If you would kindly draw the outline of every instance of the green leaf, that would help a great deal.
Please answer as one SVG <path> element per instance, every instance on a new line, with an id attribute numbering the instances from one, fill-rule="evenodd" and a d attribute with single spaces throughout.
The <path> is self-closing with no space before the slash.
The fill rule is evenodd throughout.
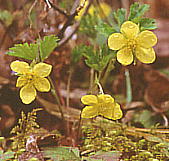
<path id="1" fill-rule="evenodd" d="M 83 56 L 83 52 L 87 50 L 85 45 L 78 45 L 80 46 L 76 46 L 72 51 L 71 58 L 71 64 L 74 65 L 77 63 L 78 63 L 78 62 L 81 58 Z"/>
<path id="2" fill-rule="evenodd" d="M 27 43 L 23 43 L 25 44 L 17 44 L 13 47 L 8 49 L 11 51 L 7 52 L 8 56 L 9 55 L 18 57 L 26 59 L 31 60 L 35 59 L 38 52 L 38 44 L 30 44 L 30 45 Z"/>
<path id="3" fill-rule="evenodd" d="M 48 36 L 45 36 L 41 42 L 40 40 L 40 53 L 42 61 L 47 58 L 48 58 L 51 53 L 57 46 L 57 41 L 59 40 L 56 36 L 52 35 Z"/>
<path id="4" fill-rule="evenodd" d="M 149 10 L 149 5 L 147 4 L 140 4 L 137 2 L 133 4 L 130 6 L 130 11 L 129 15 L 128 20 L 133 21 L 135 19 L 142 17 L 145 13 L 146 12 Z"/>
<path id="5" fill-rule="evenodd" d="M 127 12 L 126 9 L 122 8 L 120 9 L 119 9 L 115 12 L 113 12 L 114 19 L 116 20 L 119 26 L 120 27 L 126 20 L 126 16 Z"/>
<path id="6" fill-rule="evenodd" d="M 155 126 L 155 124 L 159 123 L 161 119 L 161 116 L 159 115 L 153 115 L 151 111 L 147 110 L 143 110 L 145 111 L 141 111 L 137 113 L 136 114 L 134 117 L 134 121 L 138 123 L 140 123 L 146 128 L 150 128 L 154 126 Z"/>
<path id="7" fill-rule="evenodd" d="M 142 18 L 142 20 L 141 18 L 139 22 L 140 26 L 140 29 L 141 31 L 146 30 L 153 30 L 157 28 L 156 21 L 155 19 L 151 18 Z"/>
<path id="8" fill-rule="evenodd" d="M 111 58 L 112 59 L 115 55 L 116 54 L 112 54 L 112 51 L 108 49 L 106 45 L 102 46 L 97 50 L 95 52 L 94 49 L 90 47 L 88 47 L 88 48 L 85 52 L 84 50 L 83 56 L 86 57 L 85 63 L 90 67 L 98 71 L 102 71 L 107 65 Z"/>
<path id="9" fill-rule="evenodd" d="M 12 24 L 13 19 L 14 17 L 13 16 L 9 11 L 5 10 L 0 10 L 0 20 L 4 22 L 6 26 L 10 26 L 8 25 Z"/>
<path id="10" fill-rule="evenodd" d="M 79 31 L 84 34 L 90 38 L 95 39 L 97 33 L 96 32 L 95 26 L 98 24 L 98 20 L 99 20 L 98 16 L 94 15 L 96 14 L 92 15 L 87 14 L 87 15 L 82 17 Z"/>
<path id="11" fill-rule="evenodd" d="M 101 34 L 107 37 L 111 34 L 117 31 L 115 30 L 117 29 L 115 29 L 111 26 L 101 20 L 100 20 L 97 26 L 95 26 L 96 31 Z"/>
<path id="12" fill-rule="evenodd" d="M 111 161 L 109 160 L 115 161 L 119 161 L 120 157 L 121 157 L 122 153 L 118 151 L 113 151 L 107 152 L 99 151 L 94 155 L 89 157 L 93 160 L 91 161 L 96 161 L 100 160 L 105 161 Z"/>
<path id="13" fill-rule="evenodd" d="M 13 158 L 15 153 L 11 151 L 3 153 L 3 151 L 0 151 L 0 161 L 5 161 L 5 160 Z"/>
<path id="14" fill-rule="evenodd" d="M 48 148 L 43 148 L 42 150 L 45 158 L 46 157 L 53 159 L 53 161 L 62 161 L 60 160 L 69 161 L 80 161 L 79 152 L 80 151 L 76 148 L 72 147 L 46 147 Z"/>
<path id="15" fill-rule="evenodd" d="M 8 49 L 11 51 L 7 52 L 8 56 L 9 55 L 18 57 L 30 60 L 32 60 L 36 59 L 39 51 L 40 49 L 40 54 L 42 61 L 47 58 L 57 45 L 58 38 L 53 35 L 49 35 L 51 36 L 45 36 L 43 40 L 40 40 L 40 43 L 30 44 L 26 43 L 22 44 L 17 44 L 13 47 Z"/>

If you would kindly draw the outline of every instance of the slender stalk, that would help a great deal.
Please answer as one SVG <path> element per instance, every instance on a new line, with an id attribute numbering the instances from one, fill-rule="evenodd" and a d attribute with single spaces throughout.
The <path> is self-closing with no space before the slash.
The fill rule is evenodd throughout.
<path id="1" fill-rule="evenodd" d="M 73 70 L 73 68 L 70 68 L 68 77 L 67 86 L 67 92 L 66 103 L 66 107 L 69 107 L 70 95 L 70 87 L 71 81 Z"/>
<path id="2" fill-rule="evenodd" d="M 102 82 L 103 87 L 104 86 L 108 77 L 111 70 L 114 69 L 114 60 L 110 60 L 107 67 L 101 82 Z"/>
<path id="3" fill-rule="evenodd" d="M 97 84 L 99 88 L 99 93 L 104 94 L 103 89 L 100 83 L 98 82 Z"/>
<path id="4" fill-rule="evenodd" d="M 51 78 L 49 77 L 47 78 L 49 79 L 51 86 L 51 92 L 54 97 L 57 104 L 58 104 L 59 110 L 60 111 L 62 120 L 65 122 L 65 120 L 64 113 L 63 113 L 60 100 L 57 94 L 53 83 Z"/>
<path id="5" fill-rule="evenodd" d="M 99 71 L 97 79 L 100 83 L 100 81 L 102 75 L 102 71 Z"/>
<path id="6" fill-rule="evenodd" d="M 90 73 L 90 77 L 89 90 L 91 94 L 93 93 L 93 89 L 94 79 L 94 70 L 95 69 L 91 68 Z"/>
<path id="7" fill-rule="evenodd" d="M 31 13 L 33 9 L 36 5 L 38 1 L 36 0 L 35 0 L 31 7 L 30 8 L 28 14 L 28 18 L 30 22 L 30 28 L 32 28 L 33 24 L 31 17 Z"/>
<path id="8" fill-rule="evenodd" d="M 127 98 L 126 99 L 128 105 L 132 100 L 132 90 L 130 77 L 129 70 L 127 69 L 125 69 L 126 85 L 126 96 Z"/>
<path id="9" fill-rule="evenodd" d="M 80 114 L 80 118 L 78 123 L 78 127 L 77 131 L 78 129 L 77 134 L 77 141 L 78 141 L 80 136 L 81 126 L 82 119 L 81 115 L 82 111 Z"/>
<path id="10" fill-rule="evenodd" d="M 67 85 L 67 90 L 66 103 L 66 107 L 69 108 L 70 100 L 70 87 L 72 75 L 73 71 L 73 69 L 74 68 L 70 67 L 68 78 Z M 67 135 L 69 135 L 70 131 L 69 120 L 67 122 Z M 69 115 L 69 110 L 67 110 L 67 114 Z"/>

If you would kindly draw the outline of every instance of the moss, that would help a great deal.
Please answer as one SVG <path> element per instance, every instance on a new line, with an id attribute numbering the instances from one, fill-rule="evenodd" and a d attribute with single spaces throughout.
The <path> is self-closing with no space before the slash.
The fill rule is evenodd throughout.
<path id="1" fill-rule="evenodd" d="M 155 132 L 151 133 L 151 131 L 148 133 L 142 133 L 138 132 L 128 133 L 128 127 L 124 127 L 124 126 L 118 123 L 110 121 L 100 120 L 102 121 L 95 121 L 91 123 L 85 123 L 82 128 L 83 134 L 83 141 L 84 139 L 81 149 L 81 151 L 90 151 L 93 153 L 88 153 L 87 156 L 93 155 L 95 153 L 99 151 L 120 151 L 122 154 L 121 159 L 128 161 L 137 161 L 154 160 L 166 160 L 166 158 L 169 158 L 169 144 L 163 137 L 162 139 L 163 134 L 159 135 L 155 134 Z"/>

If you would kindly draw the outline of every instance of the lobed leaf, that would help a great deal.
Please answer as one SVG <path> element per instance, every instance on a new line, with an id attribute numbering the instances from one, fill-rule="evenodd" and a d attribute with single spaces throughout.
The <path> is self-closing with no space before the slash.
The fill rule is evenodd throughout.
<path id="1" fill-rule="evenodd" d="M 27 43 L 23 43 L 25 44 L 17 44 L 13 47 L 8 49 L 11 51 L 7 52 L 8 56 L 9 55 L 18 57 L 26 59 L 31 60 L 35 59 L 38 52 L 38 44 L 30 44 L 30 45 Z"/>
<path id="2" fill-rule="evenodd" d="M 119 26 L 120 27 L 126 20 L 126 16 L 127 12 L 126 9 L 122 8 L 120 9 L 118 9 L 115 13 L 114 11 L 113 15 Z"/>
<path id="3" fill-rule="evenodd" d="M 140 29 L 141 31 L 146 30 L 153 30 L 157 28 L 156 21 L 155 19 L 151 18 L 142 18 L 142 20 L 141 18 L 139 22 L 140 26 Z"/>
<path id="4" fill-rule="evenodd" d="M 133 4 L 130 6 L 130 12 L 128 18 L 128 20 L 132 21 L 133 20 L 137 18 L 142 17 L 145 13 L 146 12 L 149 10 L 149 5 L 147 4 L 140 4 L 137 2 Z"/>
<path id="5" fill-rule="evenodd" d="M 11 51 L 7 52 L 8 55 L 15 56 L 20 58 L 29 59 L 27 60 L 32 60 L 36 59 L 39 51 L 40 51 L 40 56 L 42 61 L 47 58 L 57 45 L 58 38 L 53 35 L 49 35 L 51 36 L 45 36 L 43 40 L 42 39 L 38 45 L 38 43 L 32 44 L 34 43 L 30 44 L 26 43 L 22 44 L 17 44 L 13 47 L 8 49 Z"/>
<path id="6" fill-rule="evenodd" d="M 40 53 L 42 61 L 47 58 L 48 58 L 51 53 L 57 46 L 57 41 L 59 40 L 56 36 L 52 35 L 48 36 L 45 36 L 43 40 L 41 41 L 40 42 Z"/>

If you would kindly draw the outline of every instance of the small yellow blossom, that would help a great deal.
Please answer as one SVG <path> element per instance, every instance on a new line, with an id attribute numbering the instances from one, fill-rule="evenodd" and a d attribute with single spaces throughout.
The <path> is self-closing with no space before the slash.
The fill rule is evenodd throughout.
<path id="1" fill-rule="evenodd" d="M 44 78 L 46 77 L 50 74 L 52 67 L 51 65 L 44 63 L 39 63 L 33 66 L 34 67 L 29 66 L 29 64 L 25 62 L 19 61 L 13 61 L 10 66 L 13 71 L 17 73 L 18 73 L 19 77 L 17 80 L 16 87 L 21 87 L 20 93 L 20 97 L 23 103 L 28 104 L 32 102 L 35 98 L 36 96 L 36 90 L 40 91 L 41 92 L 48 92 L 50 89 L 50 84 L 48 80 L 48 79 Z"/>
<path id="2" fill-rule="evenodd" d="M 136 24 L 130 21 L 127 21 L 122 24 L 121 29 L 120 28 L 121 33 L 114 33 L 108 37 L 108 45 L 110 49 L 114 50 L 118 50 L 117 55 L 117 61 L 124 65 L 128 65 L 132 63 L 136 58 L 143 63 L 151 63 L 155 61 L 155 57 L 156 58 L 154 49 L 152 47 L 157 43 L 157 39 L 156 35 L 152 32 L 147 30 L 140 32 L 139 30 L 139 26 Z"/>
<path id="3" fill-rule="evenodd" d="M 99 115 L 104 116 L 106 118 L 116 120 L 121 118 L 122 116 L 122 112 L 120 108 L 120 105 L 114 101 L 114 98 L 107 94 L 101 94 L 96 96 L 94 95 L 86 95 L 81 98 L 82 103 L 85 105 L 87 105 L 82 111 L 81 117 L 84 118 L 91 118 L 95 117 Z"/>
<path id="4" fill-rule="evenodd" d="M 94 13 L 98 13 L 98 15 L 100 18 L 104 18 L 110 15 L 110 14 L 112 10 L 110 6 L 106 3 L 105 2 L 101 2 L 100 1 L 99 6 L 97 6 L 91 5 L 88 11 L 89 14 L 93 16 L 94 16 Z M 82 0 L 79 2 L 84 5 L 82 9 L 80 11 L 76 17 L 75 15 L 75 19 L 78 20 L 80 20 L 82 17 L 85 11 L 87 6 L 89 5 L 89 1 L 87 0 L 86 1 Z"/>

